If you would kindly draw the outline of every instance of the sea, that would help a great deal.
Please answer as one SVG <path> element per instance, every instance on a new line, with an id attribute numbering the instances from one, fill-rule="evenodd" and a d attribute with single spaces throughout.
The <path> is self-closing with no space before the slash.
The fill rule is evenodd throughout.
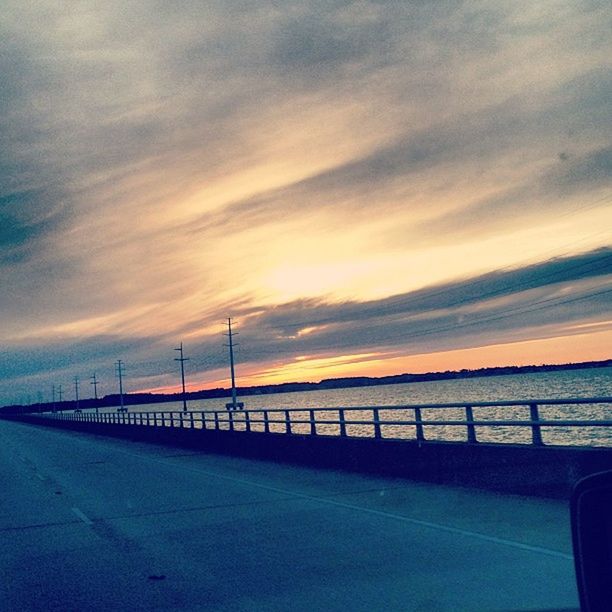
<path id="1" fill-rule="evenodd" d="M 483 377 L 285 393 L 250 395 L 239 398 L 248 410 L 275 409 L 313 409 L 330 408 L 330 411 L 317 411 L 317 434 L 340 435 L 340 424 L 326 424 L 325 421 L 336 421 L 339 417 L 337 408 L 345 408 L 346 420 L 371 421 L 372 410 L 350 410 L 351 407 L 392 407 L 380 411 L 380 419 L 388 421 L 414 421 L 414 411 L 402 405 L 562 399 L 612 397 L 612 367 L 597 368 Z M 612 427 L 572 427 L 542 427 L 542 436 L 545 444 L 612 446 Z M 612 403 L 539 406 L 540 418 L 546 420 L 612 420 Z M 480 425 L 476 427 L 478 440 L 484 442 L 530 443 L 532 433 L 529 427 Z M 529 407 L 511 406 L 507 407 L 474 407 L 474 420 L 530 420 Z M 424 427 L 426 439 L 458 441 L 467 439 L 466 426 L 432 424 Z M 220 411 L 221 429 L 229 429 L 229 417 L 225 408 L 228 398 L 188 400 L 188 411 Z M 422 409 L 423 421 L 464 420 L 465 408 L 431 409 Z M 182 412 L 182 402 L 166 402 L 128 407 L 130 412 Z M 381 426 L 382 436 L 388 438 L 415 439 L 416 427 L 395 424 Z M 305 421 L 309 418 L 308 410 L 291 412 L 292 433 L 307 433 L 311 429 Z M 374 436 L 374 426 L 367 424 L 346 425 L 346 435 L 365 437 Z M 285 413 L 276 413 L 271 418 L 270 429 L 279 433 L 285 431 Z M 251 414 L 252 430 L 263 430 L 262 413 Z M 232 415 L 235 429 L 245 429 L 244 414 L 239 411 Z"/>

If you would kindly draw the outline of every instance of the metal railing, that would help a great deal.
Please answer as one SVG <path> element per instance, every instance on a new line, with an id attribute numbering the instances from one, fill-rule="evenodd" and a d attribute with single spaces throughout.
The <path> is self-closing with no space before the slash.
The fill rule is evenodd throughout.
<path id="1" fill-rule="evenodd" d="M 518 443 L 540 446 L 545 443 L 542 431 L 562 430 L 569 436 L 570 442 L 577 432 L 589 432 L 599 445 L 612 446 L 612 428 L 612 416 L 612 397 L 517 400 L 483 402 L 405 405 L 330 407 L 320 408 L 264 408 L 244 410 L 238 412 L 222 410 L 190 411 L 76 412 L 44 413 L 42 418 L 117 426 L 180 428 L 198 430 L 260 432 L 268 434 L 330 435 L 344 437 L 372 437 L 376 439 L 412 439 L 421 442 L 432 439 L 456 441 L 457 437 L 447 433 L 458 429 L 463 432 L 461 441 L 473 444 L 481 441 L 481 434 L 509 430 L 524 432 Z M 443 433 L 442 437 L 425 435 L 436 430 Z M 489 441 L 508 441 L 502 436 Z M 565 444 L 558 441 L 552 435 L 552 444 Z M 444 417 L 451 410 L 455 410 L 453 417 Z M 595 430 L 603 435 L 592 435 Z M 542 416 L 543 409 L 550 414 Z"/>

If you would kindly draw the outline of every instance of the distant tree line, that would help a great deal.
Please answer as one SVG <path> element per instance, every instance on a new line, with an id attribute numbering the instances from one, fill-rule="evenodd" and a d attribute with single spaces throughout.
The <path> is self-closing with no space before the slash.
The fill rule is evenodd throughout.
<path id="1" fill-rule="evenodd" d="M 349 377 L 325 379 L 318 382 L 291 382 L 268 385 L 238 387 L 237 391 L 242 396 L 358 387 L 446 380 L 557 371 L 612 367 L 612 358 L 608 360 L 552 365 L 506 366 L 415 374 L 408 373 L 379 377 Z M 183 397 L 182 393 L 163 394 L 159 393 L 125 393 L 124 398 L 124 405 L 137 405 L 181 401 Z M 78 408 L 83 409 L 91 409 L 117 406 L 120 402 L 119 394 L 111 394 L 98 399 L 80 399 Z M 0 413 L 9 414 L 48 411 L 52 405 L 51 401 L 27 405 L 11 405 L 0 408 Z M 186 398 L 190 400 L 223 398 L 230 397 L 231 391 L 227 388 L 215 388 L 185 393 Z M 55 402 L 56 411 L 76 409 L 76 400 Z"/>

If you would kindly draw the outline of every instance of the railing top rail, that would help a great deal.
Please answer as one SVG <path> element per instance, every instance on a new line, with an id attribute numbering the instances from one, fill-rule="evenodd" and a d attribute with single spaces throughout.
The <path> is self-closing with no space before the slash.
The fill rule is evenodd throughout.
<path id="1" fill-rule="evenodd" d="M 347 405 L 319 407 L 297 407 L 275 408 L 262 407 L 258 408 L 249 408 L 236 411 L 236 415 L 247 412 L 253 413 L 272 412 L 302 412 L 306 411 L 325 412 L 342 410 L 349 411 L 391 410 L 422 409 L 453 409 L 470 407 L 474 408 L 497 407 L 528 407 L 533 404 L 540 406 L 600 404 L 612 403 L 612 396 L 598 396 L 600 397 L 579 398 L 529 399 L 476 402 L 429 403 L 411 404 L 352 406 Z M 164 409 L 140 411 L 135 404 L 132 414 L 165 414 L 178 413 L 182 411 Z M 231 412 L 224 408 L 196 410 L 188 410 L 194 414 L 225 414 Z M 114 408 L 110 407 L 108 413 L 114 413 Z M 70 411 L 60 411 L 70 413 Z"/>
<path id="2" fill-rule="evenodd" d="M 417 425 L 428 426 L 465 426 L 469 424 L 478 427 L 496 426 L 529 427 L 536 425 L 544 427 L 612 427 L 612 420 L 554 420 L 476 420 L 472 421 L 458 420 L 423 420 L 419 421 L 411 420 L 380 420 L 376 421 L 366 420 L 335 420 L 317 421 L 316 424 L 320 426 L 343 424 L 347 426 L 354 425 L 373 425 L 377 424 L 383 426 L 391 425 L 398 426 L 413 426 Z M 250 421 L 250 425 L 267 423 L 274 424 L 285 424 L 285 419 L 271 419 L 267 421 L 258 419 Z M 291 421 L 291 425 L 308 424 L 312 422 L 307 419 L 296 419 Z"/>

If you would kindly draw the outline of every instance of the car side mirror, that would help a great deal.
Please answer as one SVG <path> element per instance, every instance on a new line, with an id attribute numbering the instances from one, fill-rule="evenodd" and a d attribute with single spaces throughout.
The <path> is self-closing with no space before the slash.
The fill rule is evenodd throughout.
<path id="1" fill-rule="evenodd" d="M 612 470 L 591 475 L 581 480 L 575 485 L 571 499 L 571 511 L 572 533 L 576 575 L 581 606 L 581 610 L 588 612 L 609 612 L 612 608 Z"/>

